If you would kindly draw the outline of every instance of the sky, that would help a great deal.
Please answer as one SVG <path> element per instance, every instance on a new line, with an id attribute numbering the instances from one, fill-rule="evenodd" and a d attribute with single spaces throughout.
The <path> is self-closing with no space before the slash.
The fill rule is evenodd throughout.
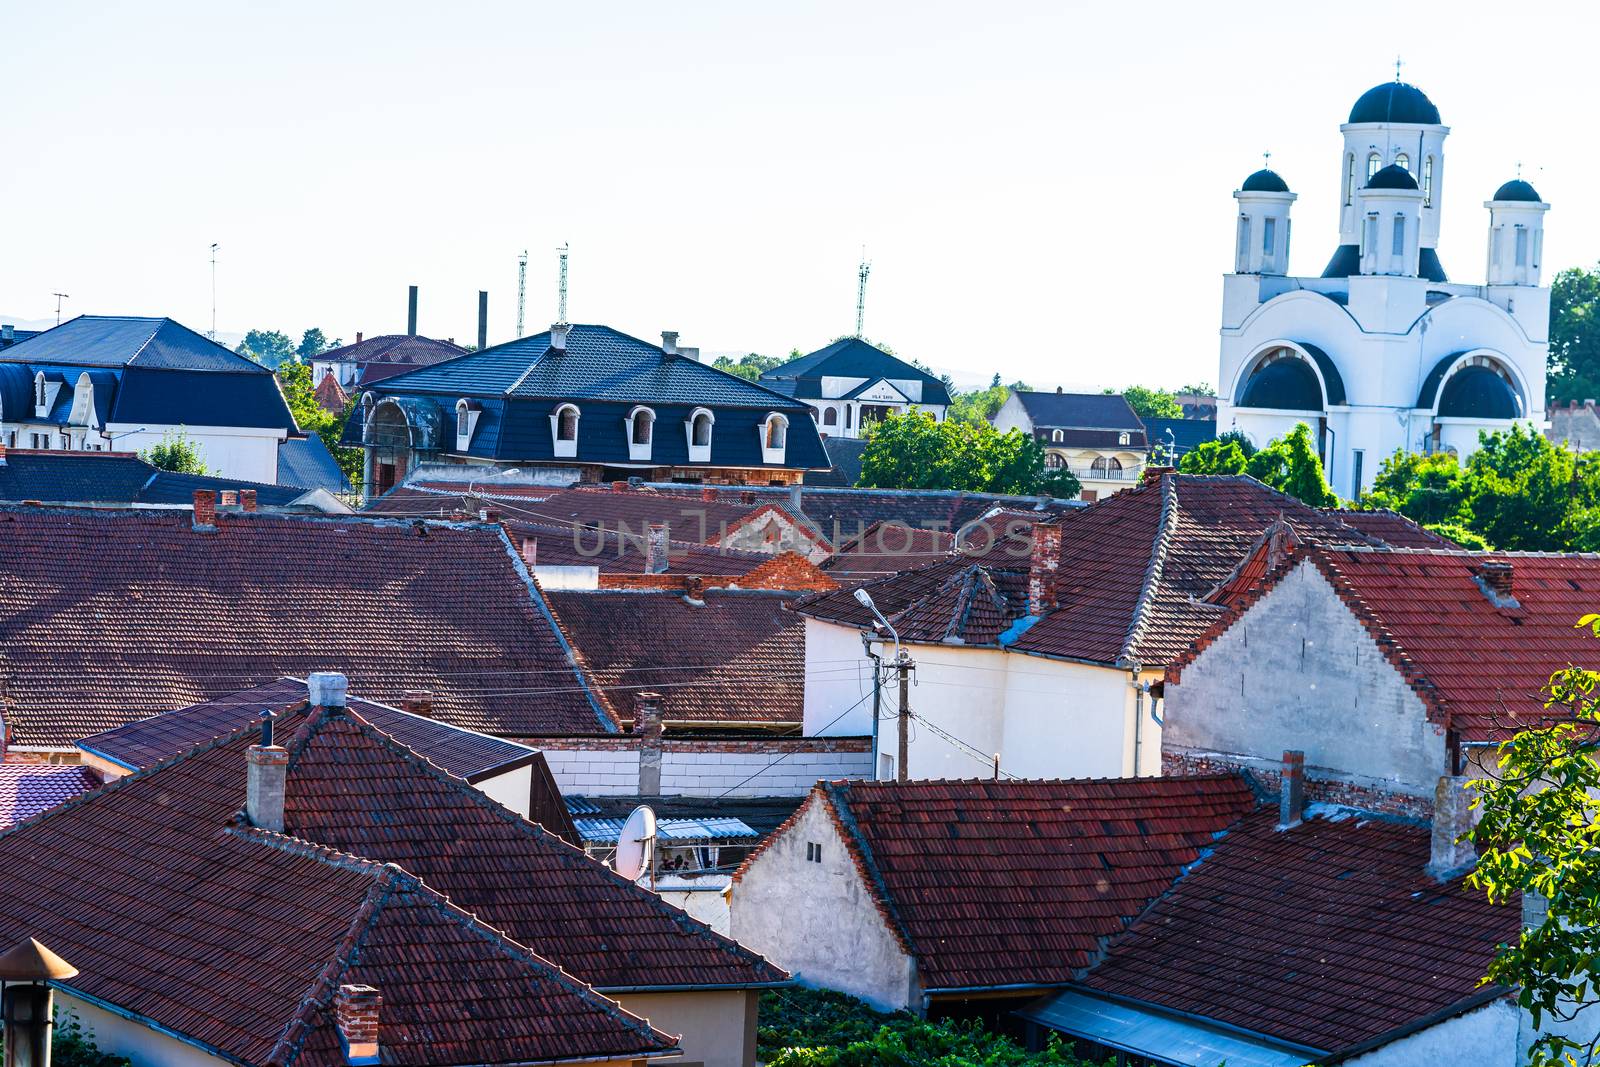
<path id="1" fill-rule="evenodd" d="M 1553 207 L 1546 219 L 1546 272 L 1600 260 L 1599 140 L 1591 134 L 1593 41 L 1600 10 L 1584 4 L 1225 5 L 1218 3 L 755 3 L 320 2 L 84 4 L 0 4 L 0 38 L 8 41 L 0 187 L 0 314 L 5 322 L 53 322 L 59 291 L 64 313 L 167 315 L 203 332 L 212 326 L 210 245 L 217 242 L 216 325 L 220 335 L 316 327 L 342 339 L 405 331 L 407 285 L 420 286 L 420 333 L 475 341 L 477 291 L 489 291 L 491 344 L 514 337 L 518 254 L 528 250 L 527 334 L 556 319 L 557 246 L 570 244 L 569 320 L 609 325 L 652 341 L 669 328 L 705 353 L 810 351 L 854 330 L 857 262 L 870 259 L 864 334 L 971 385 L 998 374 L 1042 388 L 1215 383 L 1222 272 L 1231 268 L 1234 191 L 1266 152 L 1295 192 L 1291 272 L 1318 274 L 1337 241 L 1338 127 L 1361 92 L 1393 77 L 1396 56 L 1453 128 L 1444 150 L 1440 255 L 1453 281 L 1482 281 L 1489 194 L 1521 169 Z"/>

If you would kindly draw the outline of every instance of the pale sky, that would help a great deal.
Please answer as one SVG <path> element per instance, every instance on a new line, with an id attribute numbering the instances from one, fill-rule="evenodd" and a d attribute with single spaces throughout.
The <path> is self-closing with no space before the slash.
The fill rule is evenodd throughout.
<path id="1" fill-rule="evenodd" d="M 809 350 L 853 329 L 857 262 L 864 244 L 871 263 L 865 334 L 970 383 L 998 372 L 1041 387 L 1216 382 L 1220 277 L 1231 265 L 1234 190 L 1267 151 L 1294 191 L 1292 271 L 1317 274 L 1337 243 L 1338 126 L 1361 91 L 1393 77 L 1396 54 L 1453 129 L 1445 148 L 1440 256 L 1453 281 L 1482 281 L 1488 197 L 1520 162 L 1547 202 L 1546 273 L 1600 259 L 1592 48 L 1600 14 L 1588 4 L 886 3 L 235 3 L 151 1 L 139 4 L 3 3 L 5 147 L 0 190 L 0 317 L 54 321 L 54 290 L 69 293 L 64 313 L 168 315 L 204 332 L 211 322 L 209 244 L 219 242 L 218 332 L 319 327 L 342 338 L 405 330 L 406 286 L 421 286 L 421 333 L 474 340 L 477 290 L 490 291 L 491 344 L 514 335 L 517 253 L 529 249 L 527 333 L 543 329 L 556 316 L 556 245 L 571 242 L 570 320 L 608 324 L 653 341 L 669 328 L 706 352 Z"/>

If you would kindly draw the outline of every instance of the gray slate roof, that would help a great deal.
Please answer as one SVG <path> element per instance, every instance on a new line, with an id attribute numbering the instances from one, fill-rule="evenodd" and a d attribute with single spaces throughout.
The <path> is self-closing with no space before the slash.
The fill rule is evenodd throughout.
<path id="1" fill-rule="evenodd" d="M 1076 428 L 1144 431 L 1144 425 L 1128 403 L 1120 394 L 1092 394 L 1017 390 L 1013 392 L 1036 428 Z"/>
<path id="2" fill-rule="evenodd" d="M 168 318 L 82 315 L 0 351 L 0 362 L 113 367 L 135 366 L 146 369 L 207 371 L 271 375 L 270 370 Z"/>

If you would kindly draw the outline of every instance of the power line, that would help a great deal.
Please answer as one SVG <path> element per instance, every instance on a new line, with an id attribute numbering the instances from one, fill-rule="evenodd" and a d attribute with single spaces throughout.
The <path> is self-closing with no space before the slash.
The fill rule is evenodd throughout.
<path id="1" fill-rule="evenodd" d="M 792 755 L 792 752 L 785 752 L 776 759 L 738 783 L 730 787 L 712 799 L 720 799 L 735 790 L 741 788 Z M 813 736 L 824 736 L 827 730 L 840 721 L 847 715 L 865 702 L 872 695 L 869 693 L 848 707 L 832 720 L 817 731 Z M 876 760 L 877 755 L 874 751 L 871 759 Z"/>

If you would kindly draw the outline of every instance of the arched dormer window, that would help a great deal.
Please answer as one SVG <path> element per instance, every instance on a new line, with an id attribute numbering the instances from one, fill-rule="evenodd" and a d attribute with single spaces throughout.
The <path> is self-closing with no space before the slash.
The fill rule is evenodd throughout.
<path id="1" fill-rule="evenodd" d="M 1128 445 L 1130 442 L 1130 435 L 1126 432 L 1119 433 L 1118 441 L 1119 445 Z"/>
<path id="2" fill-rule="evenodd" d="M 782 464 L 785 460 L 785 455 L 788 421 L 784 415 L 773 411 L 759 428 L 763 450 L 763 462 Z"/>
<path id="3" fill-rule="evenodd" d="M 1373 151 L 1368 155 L 1367 166 L 1367 172 L 1366 176 L 1369 181 L 1377 172 L 1382 166 L 1382 157 L 1377 151 Z"/>
<path id="4" fill-rule="evenodd" d="M 458 437 L 466 437 L 470 435 L 470 413 L 466 402 L 463 398 L 456 406 L 456 432 Z"/>
<path id="5" fill-rule="evenodd" d="M 824 426 L 834 427 L 838 425 L 838 414 L 837 409 L 830 407 L 823 412 L 822 422 Z"/>
<path id="6" fill-rule="evenodd" d="M 41 371 L 36 373 L 34 383 L 34 403 L 37 417 L 47 414 L 47 387 L 44 373 Z"/>
<path id="7" fill-rule="evenodd" d="M 469 448 L 481 411 L 481 405 L 467 398 L 461 398 L 455 407 L 456 417 L 456 450 L 463 452 Z"/>
<path id="8" fill-rule="evenodd" d="M 1051 433 L 1051 437 L 1052 443 L 1061 443 L 1064 439 L 1064 432 L 1060 429 L 1054 429 Z"/>
<path id="9" fill-rule="evenodd" d="M 578 406 L 568 403 L 559 405 L 550 416 L 554 456 L 558 458 L 571 458 L 577 456 L 578 430 L 580 412 Z"/>
<path id="10" fill-rule="evenodd" d="M 1422 179 L 1423 207 L 1431 207 L 1433 196 L 1433 180 L 1434 158 L 1430 155 L 1424 158 Z"/>
<path id="11" fill-rule="evenodd" d="M 714 416 L 710 410 L 702 407 L 693 410 L 685 424 L 690 462 L 708 463 L 710 458 L 714 421 Z"/>
<path id="12" fill-rule="evenodd" d="M 641 405 L 633 408 L 629 413 L 626 420 L 629 455 L 631 460 L 649 460 L 651 456 L 655 415 L 652 409 Z"/>

